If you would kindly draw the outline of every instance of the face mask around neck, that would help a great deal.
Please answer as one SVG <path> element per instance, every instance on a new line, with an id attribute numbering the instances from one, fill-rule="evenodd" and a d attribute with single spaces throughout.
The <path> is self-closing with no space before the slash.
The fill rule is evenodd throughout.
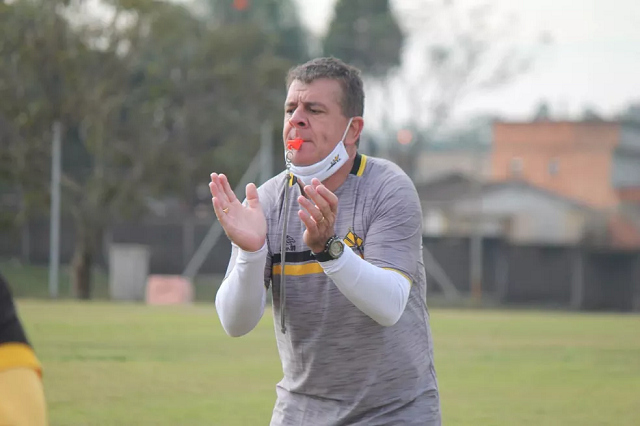
<path id="1" fill-rule="evenodd" d="M 316 178 L 321 182 L 322 182 L 334 174 L 348 161 L 349 157 L 344 144 L 344 139 L 345 139 L 353 119 L 353 116 L 349 121 L 342 138 L 332 152 L 326 157 L 317 163 L 307 166 L 296 166 L 293 164 L 289 164 L 290 172 L 300 180 L 306 184 L 311 184 L 311 179 Z"/>

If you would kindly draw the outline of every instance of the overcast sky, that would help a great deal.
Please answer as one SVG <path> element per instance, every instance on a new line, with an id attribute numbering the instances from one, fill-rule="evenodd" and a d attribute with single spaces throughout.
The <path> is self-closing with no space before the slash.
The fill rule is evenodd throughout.
<path id="1" fill-rule="evenodd" d="M 586 106 L 590 106 L 606 115 L 615 113 L 633 100 L 640 102 L 640 0 L 490 0 L 490 4 L 500 13 L 505 15 L 514 14 L 521 24 L 517 40 L 524 50 L 531 49 L 531 35 L 547 31 L 552 35 L 553 44 L 537 54 L 535 68 L 528 74 L 502 89 L 468 98 L 460 110 L 461 116 L 483 112 L 496 112 L 514 119 L 528 117 L 541 100 L 548 100 L 553 112 L 572 115 L 580 114 Z M 332 13 L 334 0 L 297 0 L 302 20 L 314 33 L 320 34 L 325 31 Z M 457 4 L 470 5 L 487 3 L 479 0 L 457 0 Z M 395 7 L 402 8 L 408 0 L 391 0 Z"/>

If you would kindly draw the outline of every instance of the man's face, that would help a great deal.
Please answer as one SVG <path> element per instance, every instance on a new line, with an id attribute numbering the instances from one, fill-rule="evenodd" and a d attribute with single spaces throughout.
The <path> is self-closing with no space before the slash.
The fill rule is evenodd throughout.
<path id="1" fill-rule="evenodd" d="M 319 79 L 307 84 L 295 79 L 290 86 L 285 103 L 283 137 L 285 144 L 287 140 L 299 138 L 304 140 L 299 150 L 294 152 L 292 159 L 293 164 L 300 166 L 307 166 L 318 162 L 330 154 L 341 139 L 348 123 L 349 119 L 343 115 L 341 107 L 342 89 L 339 82 L 331 79 Z"/>

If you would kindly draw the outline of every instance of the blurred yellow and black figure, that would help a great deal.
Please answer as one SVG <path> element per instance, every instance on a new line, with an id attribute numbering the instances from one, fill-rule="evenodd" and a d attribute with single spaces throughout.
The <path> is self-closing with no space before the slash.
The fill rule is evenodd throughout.
<path id="1" fill-rule="evenodd" d="M 12 296 L 4 277 L 0 276 L 0 426 L 39 426 L 48 424 L 45 399 L 42 380 L 42 368 L 27 338 L 16 311 Z"/>

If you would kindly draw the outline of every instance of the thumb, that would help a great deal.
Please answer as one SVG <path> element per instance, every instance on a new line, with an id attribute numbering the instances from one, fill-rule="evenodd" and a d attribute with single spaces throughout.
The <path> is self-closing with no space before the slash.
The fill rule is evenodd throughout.
<path id="1" fill-rule="evenodd" d="M 246 199 L 248 204 L 250 208 L 256 208 L 260 206 L 259 201 L 258 192 L 256 187 L 254 183 L 249 183 L 246 187 Z"/>

